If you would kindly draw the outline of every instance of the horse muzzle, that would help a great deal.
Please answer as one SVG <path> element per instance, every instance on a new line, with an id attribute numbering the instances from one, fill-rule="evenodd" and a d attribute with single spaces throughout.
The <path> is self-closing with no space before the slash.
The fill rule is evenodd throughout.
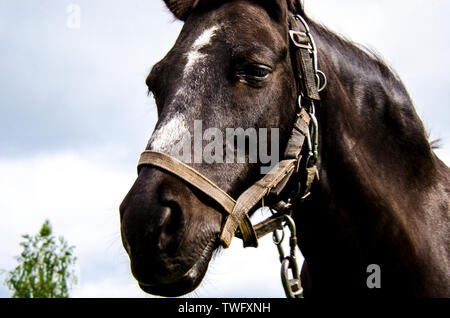
<path id="1" fill-rule="evenodd" d="M 180 180 L 155 168 L 146 167 L 141 170 L 135 183 L 120 206 L 122 242 L 130 258 L 132 273 L 139 283 L 140 287 L 146 292 L 164 296 L 179 296 L 194 290 L 201 281 L 206 271 L 214 249 L 218 246 L 217 239 L 222 220 L 221 214 L 212 207 L 206 205 Z"/>

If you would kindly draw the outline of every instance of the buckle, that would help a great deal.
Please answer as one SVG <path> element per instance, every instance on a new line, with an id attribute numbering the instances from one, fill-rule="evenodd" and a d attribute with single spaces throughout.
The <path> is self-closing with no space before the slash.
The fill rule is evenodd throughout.
<path id="1" fill-rule="evenodd" d="M 306 32 L 297 31 L 293 30 L 289 30 L 289 34 L 291 39 L 295 46 L 300 48 L 309 50 L 313 50 L 313 47 Z"/>

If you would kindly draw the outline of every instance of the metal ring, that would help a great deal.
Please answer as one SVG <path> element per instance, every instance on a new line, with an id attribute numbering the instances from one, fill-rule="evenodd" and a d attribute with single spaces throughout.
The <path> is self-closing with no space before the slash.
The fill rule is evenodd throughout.
<path id="1" fill-rule="evenodd" d="M 273 234 L 272 239 L 274 244 L 278 246 L 282 243 L 285 237 L 285 233 L 284 229 L 278 230 L 278 229 L 273 232 Z M 282 234 L 281 239 L 278 235 L 278 232 L 276 231 L 281 231 Z"/>
<path id="2" fill-rule="evenodd" d="M 318 92 L 319 92 L 323 91 L 326 87 L 328 83 L 327 81 L 327 77 L 326 77 L 325 73 L 320 70 L 317 70 L 316 73 L 316 75 L 318 83 Z M 323 79 L 323 81 L 321 84 L 320 76 L 318 75 L 321 75 Z"/>
<path id="3" fill-rule="evenodd" d="M 302 107 L 302 97 L 300 93 L 297 100 L 297 103 L 299 107 L 300 110 Z"/>

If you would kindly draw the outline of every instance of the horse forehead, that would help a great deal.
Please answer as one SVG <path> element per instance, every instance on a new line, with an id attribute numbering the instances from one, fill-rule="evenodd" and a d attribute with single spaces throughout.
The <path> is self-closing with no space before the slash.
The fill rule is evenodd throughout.
<path id="1" fill-rule="evenodd" d="M 183 76 L 186 77 L 190 75 L 196 65 L 205 58 L 208 56 L 200 51 L 211 43 L 213 38 L 216 34 L 216 31 L 220 29 L 220 25 L 216 24 L 205 29 L 195 40 L 191 46 L 186 54 L 186 62 L 183 73 Z"/>
<path id="2" fill-rule="evenodd" d="M 183 39 L 182 41 L 178 41 L 173 49 L 176 54 L 170 55 L 170 58 L 166 61 L 168 65 L 173 65 L 182 62 L 183 76 L 184 78 L 188 77 L 200 63 L 205 61 L 208 57 L 212 59 L 218 58 L 211 52 L 208 55 L 206 48 L 214 48 L 216 43 L 219 41 L 230 48 L 251 43 L 257 44 L 261 46 L 265 46 L 274 51 L 278 51 L 279 48 L 283 46 L 284 40 L 274 26 L 268 14 L 261 6 L 251 2 L 245 1 L 236 1 L 232 3 L 226 3 L 218 8 L 201 15 L 197 16 L 190 21 L 186 21 L 179 39 Z M 180 53 L 183 58 L 180 59 Z"/>
<path id="3" fill-rule="evenodd" d="M 207 67 L 203 62 L 208 58 L 215 60 L 217 57 L 210 53 L 204 48 L 214 47 L 217 40 L 225 44 L 231 48 L 241 45 L 247 45 L 251 43 L 266 47 L 275 52 L 279 50 L 283 45 L 283 40 L 279 33 L 272 26 L 260 16 L 249 15 L 248 12 L 242 12 L 240 17 L 236 18 L 236 14 L 230 17 L 222 16 L 216 17 L 215 22 L 209 21 L 200 33 L 196 32 L 195 36 L 191 37 L 190 42 L 183 51 L 184 60 L 183 79 L 186 79 L 196 68 Z M 254 32 L 257 28 L 258 32 Z"/>
<path id="4" fill-rule="evenodd" d="M 214 37 L 221 26 L 217 23 L 206 28 L 199 34 L 195 38 L 189 48 L 184 54 L 185 58 L 185 63 L 181 80 L 177 90 L 173 98 L 166 107 L 170 110 L 161 118 L 159 123 L 148 143 L 147 148 L 171 154 L 177 143 L 185 140 L 190 133 L 189 128 L 189 123 L 193 120 L 189 110 L 195 109 L 194 97 L 202 93 L 202 88 L 192 84 L 198 82 L 193 80 L 206 66 L 204 62 L 209 55 L 201 49 L 211 45 Z M 188 103 L 191 107 L 179 107 Z"/>

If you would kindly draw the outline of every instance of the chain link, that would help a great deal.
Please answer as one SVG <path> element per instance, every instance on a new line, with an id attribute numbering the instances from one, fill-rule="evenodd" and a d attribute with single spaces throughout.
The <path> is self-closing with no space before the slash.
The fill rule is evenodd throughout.
<path id="1" fill-rule="evenodd" d="M 284 223 L 281 229 L 273 232 L 273 241 L 277 248 L 279 254 L 281 266 L 281 278 L 284 290 L 287 298 L 303 298 L 303 292 L 296 255 L 297 238 L 295 222 L 290 215 L 286 214 L 284 217 Z M 286 235 L 286 227 L 290 231 L 289 246 L 290 248 L 288 256 L 285 252 L 282 245 Z"/>

